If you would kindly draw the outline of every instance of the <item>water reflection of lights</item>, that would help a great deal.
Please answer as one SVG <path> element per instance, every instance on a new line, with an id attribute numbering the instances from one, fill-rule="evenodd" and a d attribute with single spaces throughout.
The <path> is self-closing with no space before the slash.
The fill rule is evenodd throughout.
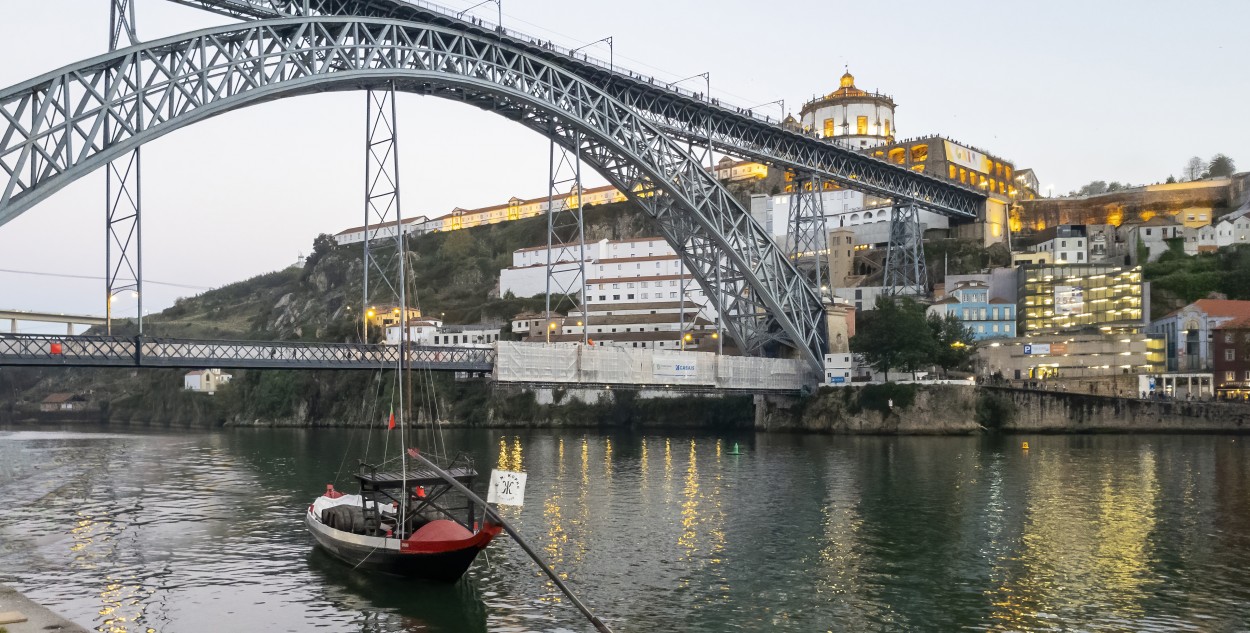
<path id="1" fill-rule="evenodd" d="M 690 443 L 689 461 L 683 488 L 682 519 L 681 523 L 683 531 L 678 540 L 678 544 L 685 548 L 687 556 L 692 555 L 697 547 L 697 530 L 699 502 L 699 486 L 696 447 L 696 442 L 692 439 Z"/>
<path id="2" fill-rule="evenodd" d="M 999 582 L 998 590 L 991 590 L 993 628 L 1014 630 L 1044 628 L 1069 618 L 1080 619 L 1083 611 L 1094 608 L 1102 616 L 1122 623 L 1130 630 L 1146 614 L 1144 603 L 1150 596 L 1149 586 L 1160 582 L 1157 557 L 1151 547 L 1151 535 L 1157 523 L 1158 485 L 1154 452 L 1147 451 L 1138 456 L 1134 469 L 1122 459 L 1111 459 L 1097 466 L 1101 487 L 1076 487 L 1068 479 L 1071 465 L 1058 459 L 1034 459 L 1028 495 L 1030 500 L 1017 556 L 1000 558 L 990 575 Z"/>
<path id="3" fill-rule="evenodd" d="M 146 611 L 146 602 L 152 592 L 136 581 L 128 582 L 109 574 L 104 576 L 99 596 L 101 605 L 97 612 L 101 619 L 97 630 L 109 633 L 127 633 L 131 631 L 153 631 L 153 629 L 137 625 Z M 69 550 L 74 553 L 73 566 L 79 569 L 96 569 L 101 565 L 96 561 L 110 562 L 113 537 L 120 528 L 114 521 L 99 520 L 78 510 L 74 527 L 70 529 L 72 540 Z"/>
<path id="4" fill-rule="evenodd" d="M 611 438 L 605 438 L 604 468 L 605 481 L 608 485 L 606 490 L 611 491 L 612 471 L 612 454 L 613 456 L 612 442 Z"/>

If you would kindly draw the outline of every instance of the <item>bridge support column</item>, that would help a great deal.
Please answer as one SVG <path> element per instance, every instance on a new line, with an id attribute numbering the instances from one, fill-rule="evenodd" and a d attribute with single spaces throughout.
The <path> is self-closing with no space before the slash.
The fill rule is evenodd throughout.
<path id="1" fill-rule="evenodd" d="M 17 319 L 10 319 L 10 334 L 17 334 L 18 332 L 17 323 Z"/>
<path id="2" fill-rule="evenodd" d="M 919 208 L 911 203 L 903 202 L 894 206 L 891 213 L 890 240 L 888 246 L 884 280 L 887 293 L 891 295 L 903 295 L 926 296 L 928 283 L 927 270 L 923 250 L 923 235 L 918 216 Z"/>
<path id="3" fill-rule="evenodd" d="M 119 293 L 132 289 L 137 295 L 136 311 L 139 331 L 143 328 L 143 304 L 141 238 L 141 160 L 140 149 L 136 148 L 126 157 L 110 162 L 106 168 L 106 328 L 110 335 L 114 301 Z M 139 43 L 135 25 L 135 3 L 131 0 L 110 0 L 109 52 Z M 143 128 L 143 108 L 136 106 L 127 115 L 127 122 L 137 129 Z M 104 144 L 113 143 L 115 131 L 111 116 L 104 119 Z M 113 84 L 123 79 L 111 71 L 105 78 L 105 94 L 111 94 Z M 127 80 L 140 84 L 143 80 L 139 66 L 124 71 L 134 75 Z"/>
<path id="4" fill-rule="evenodd" d="M 401 260 L 403 242 L 406 232 L 401 212 L 398 158 L 398 141 L 394 81 L 386 89 L 366 90 L 366 158 L 363 259 L 363 286 L 360 316 L 362 320 L 363 342 L 368 343 L 368 326 L 373 296 L 379 294 L 389 300 L 400 298 L 403 290 L 396 276 Z M 371 287 L 371 274 L 376 274 L 378 283 Z"/>
<path id="5" fill-rule="evenodd" d="M 828 229 L 823 207 L 823 198 L 822 194 L 823 182 L 820 178 L 813 176 L 800 182 L 790 208 L 791 258 L 796 268 L 805 275 L 824 302 L 828 302 L 827 295 L 833 291 L 823 286 L 828 278 L 827 267 Z"/>
<path id="6" fill-rule="evenodd" d="M 587 344 L 589 327 L 585 261 L 586 257 L 584 231 L 581 146 L 583 141 L 581 131 L 573 128 L 567 135 L 574 147 L 568 150 L 551 140 L 549 155 L 548 240 L 545 325 L 547 342 L 551 341 L 551 335 L 561 333 L 555 326 L 554 315 L 563 310 L 567 314 L 580 303 L 582 313 L 580 323 L 582 344 Z"/>

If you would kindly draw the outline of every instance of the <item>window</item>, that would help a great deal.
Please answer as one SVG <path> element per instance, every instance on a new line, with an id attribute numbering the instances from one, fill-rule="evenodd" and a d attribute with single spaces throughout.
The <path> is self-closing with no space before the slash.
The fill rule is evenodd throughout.
<path id="1" fill-rule="evenodd" d="M 1082 252 L 1078 252 L 1077 255 L 1077 261 L 1083 261 L 1084 257 L 1084 253 Z"/>
<path id="2" fill-rule="evenodd" d="M 648 299 L 649 297 L 649 293 L 642 293 L 641 298 L 644 299 Z"/>
<path id="3" fill-rule="evenodd" d="M 675 292 L 670 292 L 669 294 L 669 298 L 677 298 L 677 293 Z"/>
<path id="4" fill-rule="evenodd" d="M 1226 361 L 1235 361 L 1235 350 L 1230 348 L 1224 350 L 1225 352 L 1224 357 Z"/>
<path id="5" fill-rule="evenodd" d="M 1225 382 L 1232 382 L 1236 380 L 1234 371 L 1225 371 Z"/>
<path id="6" fill-rule="evenodd" d="M 834 136 L 836 132 L 835 133 L 835 128 L 834 119 L 830 118 L 831 119 L 825 119 L 824 124 L 824 136 L 827 137 Z"/>
<path id="7" fill-rule="evenodd" d="M 619 289 L 620 287 L 619 283 L 613 283 L 612 287 L 614 288 L 612 289 Z"/>
<path id="8" fill-rule="evenodd" d="M 1067 261 L 1068 259 L 1067 255 L 1069 255 L 1065 252 L 1061 252 L 1060 255 L 1060 260 L 1063 261 Z"/>
<path id="9" fill-rule="evenodd" d="M 1147 236 L 1151 236 L 1152 234 L 1152 229 L 1148 228 L 1146 230 L 1145 228 L 1145 233 Z"/>
<path id="10" fill-rule="evenodd" d="M 1061 240 L 1060 245 L 1061 248 L 1066 248 L 1067 246 L 1067 241 L 1065 240 Z"/>
<path id="11" fill-rule="evenodd" d="M 887 118 L 884 122 L 884 136 L 891 136 L 891 122 Z"/>
<path id="12" fill-rule="evenodd" d="M 1250 381 L 1250 370 L 1247 370 L 1245 373 L 1245 380 Z"/>
<path id="13" fill-rule="evenodd" d="M 1227 343 L 1232 343 L 1234 342 L 1234 338 L 1232 333 L 1225 333 L 1224 338 L 1224 342 Z"/>
<path id="14" fill-rule="evenodd" d="M 613 301 L 619 301 L 620 299 L 620 295 L 618 294 L 613 295 Z"/>
<path id="15" fill-rule="evenodd" d="M 868 116 L 858 116 L 856 119 L 856 130 L 857 135 L 866 135 L 868 132 Z"/>

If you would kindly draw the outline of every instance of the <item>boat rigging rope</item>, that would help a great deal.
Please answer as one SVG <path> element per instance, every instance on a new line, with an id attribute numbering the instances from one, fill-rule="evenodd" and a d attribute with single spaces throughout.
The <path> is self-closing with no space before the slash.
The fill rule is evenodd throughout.
<path id="1" fill-rule="evenodd" d="M 503 528 L 522 549 L 542 570 L 557 587 L 591 623 L 599 633 L 612 633 L 611 629 L 588 609 L 572 592 L 538 553 L 532 549 L 519 533 L 500 515 L 493 508 L 464 485 L 422 454 L 418 452 L 413 454 L 414 459 L 423 463 L 455 489 L 483 507 L 488 514 Z"/>

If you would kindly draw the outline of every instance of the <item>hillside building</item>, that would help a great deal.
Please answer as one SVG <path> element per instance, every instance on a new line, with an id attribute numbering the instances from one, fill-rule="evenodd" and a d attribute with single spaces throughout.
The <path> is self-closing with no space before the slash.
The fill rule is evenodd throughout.
<path id="1" fill-rule="evenodd" d="M 513 332 L 521 335 L 524 342 L 573 344 L 583 342 L 583 330 L 590 345 L 687 351 L 716 351 L 720 334 L 714 322 L 701 315 L 697 307 L 677 301 L 659 301 L 646 303 L 623 303 L 593 304 L 571 310 L 567 316 L 548 320 L 540 314 L 526 313 L 513 318 Z"/>
<path id="2" fill-rule="evenodd" d="M 894 116 L 895 104 L 892 98 L 887 95 L 863 90 L 855 86 L 855 77 L 848 71 L 839 79 L 839 87 L 831 93 L 813 98 L 802 106 L 799 121 L 802 128 L 824 138 L 832 139 L 854 149 L 869 148 L 892 142 L 895 136 Z"/>
<path id="3" fill-rule="evenodd" d="M 184 375 L 184 390 L 204 393 L 213 394 L 230 382 L 234 376 L 225 373 L 220 369 L 214 368 L 210 369 L 193 371 Z"/>
<path id="4" fill-rule="evenodd" d="M 953 315 L 972 331 L 975 340 L 983 340 L 999 338 L 1010 338 L 1016 336 L 1016 307 L 1013 301 L 1008 298 L 992 295 L 989 283 L 979 280 L 955 282 L 946 296 L 939 299 L 928 309 L 928 313 L 943 318 Z"/>
<path id="5" fill-rule="evenodd" d="M 1166 349 L 1166 365 L 1168 371 L 1210 371 L 1213 367 L 1212 341 L 1217 338 L 1217 329 L 1232 322 L 1250 319 L 1250 301 L 1210 299 L 1201 299 L 1150 323 L 1148 330 L 1150 334 L 1165 341 Z"/>
<path id="6" fill-rule="evenodd" d="M 1250 317 L 1241 317 L 1229 320 L 1217 326 L 1212 341 L 1212 366 L 1216 392 L 1222 397 L 1241 400 L 1250 399 Z"/>
<path id="7" fill-rule="evenodd" d="M 1135 333 L 1144 329 L 1143 315 L 1150 314 L 1144 298 L 1141 268 L 1109 265 L 1052 264 L 1020 266 L 1017 270 L 1018 303 L 1016 332 L 1021 336 L 1031 336 L 1039 334 L 1090 331 Z"/>
<path id="8" fill-rule="evenodd" d="M 645 237 L 628 240 L 603 240 L 586 244 L 585 264 L 587 295 L 584 300 L 588 305 L 669 301 L 688 302 L 709 319 L 715 320 L 715 312 L 702 288 L 665 239 L 658 237 Z M 500 295 L 510 293 L 518 297 L 532 297 L 547 293 L 547 246 L 514 250 L 513 266 L 500 271 Z M 554 278 L 566 286 L 577 281 L 575 271 L 566 266 L 555 267 Z"/>

